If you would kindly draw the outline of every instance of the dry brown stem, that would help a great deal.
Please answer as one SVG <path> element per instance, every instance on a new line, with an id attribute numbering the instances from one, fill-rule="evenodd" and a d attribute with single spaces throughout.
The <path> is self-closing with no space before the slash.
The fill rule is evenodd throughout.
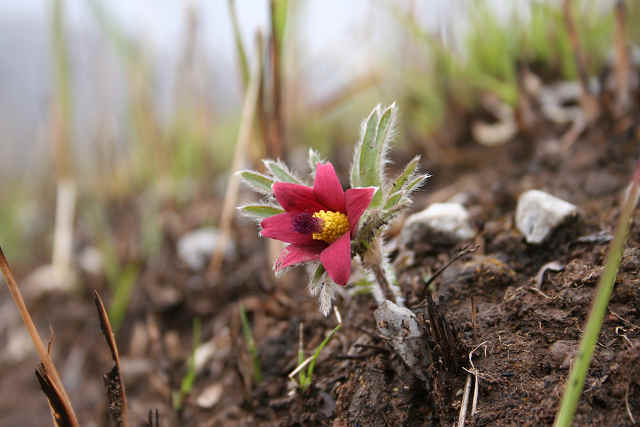
<path id="1" fill-rule="evenodd" d="M 47 397 L 51 415 L 53 420 L 54 426 L 59 427 L 64 427 L 73 426 L 73 417 L 69 412 L 59 388 L 55 384 L 55 382 L 45 367 L 41 362 L 35 372 L 35 373 L 42 390 Z"/>
<path id="2" fill-rule="evenodd" d="M 60 403 L 64 406 L 69 418 L 69 425 L 74 426 L 79 426 L 68 395 L 61 380 L 57 370 L 50 356 L 48 351 L 41 338 L 33 321 L 25 303 L 18 285 L 1 247 L 0 248 L 0 269 L 4 276 L 7 286 L 27 328 L 40 359 L 46 373 L 46 377 L 50 379 L 51 384 L 56 388 L 60 397 Z"/>
<path id="3" fill-rule="evenodd" d="M 267 144 L 267 156 L 273 158 L 281 158 L 286 159 L 284 123 L 282 96 L 283 87 L 282 80 L 282 40 L 278 40 L 276 25 L 276 11 L 275 0 L 270 0 L 271 33 L 269 39 L 269 45 L 271 69 L 271 78 L 272 82 L 271 93 L 271 115 L 268 127 L 268 134 L 265 135 Z"/>
<path id="4" fill-rule="evenodd" d="M 239 186 L 239 178 L 234 172 L 240 170 L 249 145 L 257 104 L 260 75 L 258 66 L 256 66 L 250 78 L 248 89 L 246 94 L 242 112 L 240 128 L 238 135 L 231 171 L 227 185 L 219 225 L 221 232 L 221 238 L 219 243 L 213 252 L 209 267 L 209 276 L 216 279 L 220 271 L 228 239 L 230 238 L 232 221 L 235 207 L 237 203 L 237 197 Z"/>
<path id="5" fill-rule="evenodd" d="M 100 318 L 100 325 L 103 334 L 112 354 L 112 358 L 114 362 L 114 366 L 111 371 L 104 375 L 105 385 L 107 389 L 107 393 L 109 413 L 118 427 L 128 427 L 128 421 L 127 411 L 128 407 L 124 382 L 121 375 L 120 362 L 119 355 L 113 331 L 105 308 L 102 300 L 97 291 L 94 291 L 94 302 L 97 308 Z"/>
<path id="6" fill-rule="evenodd" d="M 582 90 L 581 105 L 585 115 L 586 121 L 589 123 L 595 120 L 599 114 L 599 107 L 598 102 L 589 89 L 586 62 L 581 46 L 577 28 L 575 22 L 572 11 L 572 0 L 564 0 L 564 15 L 568 33 L 573 52 L 580 83 Z"/>
<path id="7" fill-rule="evenodd" d="M 614 62 L 616 85 L 616 101 L 615 108 L 617 114 L 622 114 L 628 109 L 630 102 L 630 62 L 626 34 L 626 24 L 625 19 L 626 9 L 624 1 L 618 0 L 615 9 L 615 64 Z"/>

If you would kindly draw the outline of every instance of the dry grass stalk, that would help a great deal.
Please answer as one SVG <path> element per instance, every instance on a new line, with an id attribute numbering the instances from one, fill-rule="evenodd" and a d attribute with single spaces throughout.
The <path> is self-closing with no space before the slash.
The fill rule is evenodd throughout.
<path id="1" fill-rule="evenodd" d="M 56 175 L 58 184 L 52 261 L 52 265 L 61 272 L 61 276 L 70 278 L 73 231 L 73 223 L 76 195 L 74 182 L 71 150 L 72 118 L 72 106 L 71 77 L 68 46 L 64 25 L 64 1 L 56 0 L 53 5 L 52 12 L 52 34 L 56 91 L 55 101 L 52 106 L 51 134 Z"/>
<path id="2" fill-rule="evenodd" d="M 270 0 L 270 11 L 271 31 L 268 43 L 269 43 L 270 60 L 271 68 L 270 73 L 272 82 L 271 91 L 271 106 L 272 110 L 268 128 L 268 134 L 265 135 L 266 139 L 267 156 L 271 158 L 281 158 L 286 159 L 284 123 L 282 96 L 283 89 L 282 78 L 282 41 L 278 32 L 276 21 L 276 0 Z"/>
<path id="3" fill-rule="evenodd" d="M 466 381 L 459 413 L 457 425 L 459 427 L 464 427 L 465 423 L 466 415 L 468 407 L 470 391 L 471 387 L 471 375 L 467 375 Z"/>
<path id="4" fill-rule="evenodd" d="M 42 390 L 47 397 L 51 414 L 53 419 L 54 426 L 61 427 L 74 426 L 72 416 L 68 411 L 68 407 L 64 404 L 64 399 L 61 394 L 53 379 L 45 368 L 44 364 L 40 363 L 35 373 Z"/>
<path id="5" fill-rule="evenodd" d="M 76 190 L 74 181 L 70 179 L 60 179 L 57 186 L 56 208 L 53 249 L 52 261 L 52 265 L 62 273 L 62 277 L 71 278 L 71 264 L 73 241 L 73 229 L 74 215 L 76 200 Z"/>
<path id="6" fill-rule="evenodd" d="M 595 120 L 599 114 L 599 107 L 597 99 L 591 93 L 589 89 L 586 63 L 579 39 L 578 32 L 572 12 L 572 0 L 565 0 L 563 5 L 565 21 L 574 56 L 576 66 L 582 91 L 581 106 L 585 115 L 586 122 L 589 123 Z"/>
<path id="7" fill-rule="evenodd" d="M 70 426 L 79 426 L 68 395 L 61 380 L 58 372 L 51 358 L 48 350 L 41 338 L 33 321 L 25 303 L 18 285 L 1 247 L 0 248 L 0 269 L 4 276 L 7 286 L 27 328 L 42 364 L 42 378 L 47 379 L 48 383 L 52 384 L 55 388 L 60 401 L 55 403 L 63 406 Z"/>
<path id="8" fill-rule="evenodd" d="M 111 351 L 114 366 L 108 373 L 104 375 L 104 380 L 107 391 L 109 413 L 118 427 L 128 427 L 128 421 L 127 411 L 128 407 L 124 382 L 121 375 L 120 362 L 119 355 L 114 335 L 105 307 L 101 298 L 97 291 L 94 291 L 94 302 L 97 308 L 100 318 L 100 325 L 103 334 Z"/>
<path id="9" fill-rule="evenodd" d="M 626 34 L 626 24 L 625 19 L 626 9 L 624 1 L 618 0 L 615 9 L 615 61 L 614 66 L 616 86 L 616 101 L 615 108 L 617 114 L 622 114 L 627 110 L 630 104 L 630 62 Z"/>
<path id="10" fill-rule="evenodd" d="M 232 221 L 235 207 L 237 203 L 237 197 L 239 186 L 239 177 L 233 173 L 241 169 L 249 144 L 257 105 L 258 93 L 260 79 L 259 66 L 256 64 L 250 79 L 247 93 L 246 94 L 242 112 L 240 128 L 237 140 L 230 176 L 227 185 L 219 225 L 221 232 L 221 238 L 219 243 L 213 252 L 209 267 L 209 275 L 216 279 L 220 271 L 228 239 L 230 238 Z"/>

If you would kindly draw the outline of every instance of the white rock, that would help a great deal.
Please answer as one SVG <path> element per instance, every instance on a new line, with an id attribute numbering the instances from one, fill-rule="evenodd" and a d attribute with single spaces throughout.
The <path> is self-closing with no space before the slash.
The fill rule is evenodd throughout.
<path id="1" fill-rule="evenodd" d="M 216 345 L 212 340 L 206 343 L 199 346 L 194 353 L 194 362 L 196 373 L 201 373 L 204 368 L 208 362 L 212 359 L 216 351 Z"/>
<path id="2" fill-rule="evenodd" d="M 197 405 L 203 408 L 210 408 L 214 406 L 220 399 L 222 395 L 223 389 L 222 385 L 218 383 L 214 383 L 203 390 L 196 400 Z"/>
<path id="3" fill-rule="evenodd" d="M 386 299 L 374 312 L 374 316 L 378 325 L 379 332 L 384 336 L 390 338 L 409 338 L 422 336 L 422 332 L 419 327 L 414 313 L 407 308 L 399 306 Z"/>
<path id="4" fill-rule="evenodd" d="M 425 369 L 430 359 L 430 355 L 425 344 L 422 331 L 419 326 L 416 316 L 412 311 L 404 307 L 401 307 L 386 299 L 374 312 L 378 332 L 387 339 L 389 343 L 404 362 L 412 371 L 416 375 L 421 379 L 426 380 Z"/>
<path id="5" fill-rule="evenodd" d="M 542 191 L 536 190 L 530 190 L 519 196 L 516 212 L 516 225 L 518 229 L 525 237 L 527 243 L 534 244 L 540 244 L 548 237 L 555 228 L 571 217 L 577 215 L 577 207 L 572 204 Z"/>
<path id="6" fill-rule="evenodd" d="M 7 363 L 17 363 L 22 361 L 33 354 L 35 354 L 35 350 L 29 334 L 25 328 L 20 327 L 10 331 L 5 345 L 2 354 L 0 354 L 0 361 Z"/>
<path id="7" fill-rule="evenodd" d="M 220 244 L 221 234 L 216 228 L 210 227 L 205 227 L 190 232 L 181 237 L 177 245 L 177 249 L 179 258 L 194 270 L 201 270 L 207 265 L 216 246 Z M 225 255 L 229 256 L 235 252 L 234 242 L 228 241 L 226 246 Z"/>
<path id="8" fill-rule="evenodd" d="M 90 246 L 83 249 L 78 258 L 78 264 L 82 270 L 90 274 L 95 275 L 100 274 L 103 270 L 103 265 L 104 265 L 102 253 L 94 246 Z"/>
<path id="9" fill-rule="evenodd" d="M 405 245 L 410 245 L 421 240 L 427 239 L 431 242 L 445 244 L 455 244 L 474 237 L 475 231 L 471 225 L 469 212 L 460 204 L 456 203 L 434 203 L 424 210 L 410 216 L 406 221 L 402 231 L 402 240 Z"/>
<path id="10" fill-rule="evenodd" d="M 33 298 L 37 298 L 44 294 L 62 292 L 62 293 L 72 291 L 77 283 L 77 277 L 73 270 L 64 268 L 51 264 L 47 264 L 37 268 L 25 278 L 25 284 L 23 289 L 24 297 L 28 299 Z"/>

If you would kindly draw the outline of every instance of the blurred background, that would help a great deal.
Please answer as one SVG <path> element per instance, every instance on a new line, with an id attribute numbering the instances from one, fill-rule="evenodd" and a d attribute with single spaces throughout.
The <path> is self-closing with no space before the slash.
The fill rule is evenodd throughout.
<path id="1" fill-rule="evenodd" d="M 133 337 L 134 323 L 146 310 L 133 308 L 148 296 L 135 290 L 151 286 L 152 305 L 160 311 L 182 306 L 186 293 L 203 288 L 210 257 L 214 251 L 240 127 L 248 126 L 254 131 L 240 156 L 242 167 L 261 168 L 260 158 L 282 158 L 295 170 L 303 170 L 310 146 L 332 161 L 344 179 L 360 129 L 359 125 L 376 104 L 398 102 L 400 114 L 393 158 L 399 164 L 416 154 L 423 154 L 422 168 L 433 174 L 428 191 L 435 191 L 452 178 L 479 165 L 495 162 L 497 151 L 526 152 L 534 127 L 527 117 L 527 102 L 535 97 L 549 126 L 563 133 L 576 122 L 575 105 L 582 105 L 580 76 L 587 75 L 586 84 L 606 87 L 616 47 L 616 0 L 577 0 L 569 3 L 583 57 L 577 61 L 566 19 L 566 1 L 386 0 L 236 0 L 191 1 L 71 0 L 4 0 L 0 11 L 0 243 L 19 279 L 24 282 L 28 302 L 58 292 L 85 301 L 90 288 L 103 289 L 115 329 L 123 325 L 123 340 Z M 261 247 L 252 224 L 234 221 L 232 238 L 225 247 L 227 259 L 237 260 Z M 637 1 L 627 1 L 624 31 L 631 63 L 640 61 L 640 8 Z M 33 350 L 7 327 L 0 330 L 5 345 L 0 361 L 6 367 L 22 362 Z M 241 113 L 253 71 L 258 85 L 255 120 L 244 124 Z M 192 316 L 212 314 L 212 309 L 201 300 L 190 302 L 181 316 L 183 329 L 190 332 Z M 545 109 L 547 85 L 558 83 L 570 95 L 549 101 L 559 109 Z M 3 291 L 3 312 L 15 310 Z M 256 199 L 242 188 L 238 201 Z M 15 420 L 12 410 L 4 408 L 4 420 Z M 174 264 L 180 272 L 167 271 Z"/>
<path id="2" fill-rule="evenodd" d="M 510 106 L 517 104 L 519 63 L 531 64 L 545 79 L 576 80 L 577 73 L 563 19 L 560 1 L 419 1 L 275 2 L 277 16 L 272 16 L 270 2 L 238 1 L 235 5 L 226 1 L 158 1 L 152 8 L 140 1 L 63 0 L 46 2 L 31 0 L 3 2 L 1 15 L 0 126 L 3 137 L 0 156 L 0 239 L 19 262 L 40 258 L 47 245 L 29 251 L 34 241 L 47 242 L 52 230 L 56 183 L 67 176 L 75 183 L 79 199 L 89 198 L 96 203 L 149 189 L 165 197 L 191 200 L 201 192 L 221 196 L 238 132 L 242 101 L 251 64 L 257 61 L 256 34 L 261 33 L 265 71 L 262 121 L 277 120 L 277 139 L 256 133 L 247 162 L 264 156 L 290 158 L 312 146 L 327 155 L 346 147 L 342 167 L 348 165 L 348 151 L 358 136 L 358 123 L 376 103 L 398 101 L 402 110 L 398 146 L 424 152 L 427 164 L 438 163 L 458 136 L 442 134 L 449 117 L 462 110 L 473 111 L 482 94 L 491 94 Z M 590 74 L 601 72 L 612 52 L 614 1 L 588 0 L 576 2 L 575 12 Z M 639 36 L 634 25 L 626 26 L 633 41 Z M 270 36 L 278 37 L 275 55 Z"/>

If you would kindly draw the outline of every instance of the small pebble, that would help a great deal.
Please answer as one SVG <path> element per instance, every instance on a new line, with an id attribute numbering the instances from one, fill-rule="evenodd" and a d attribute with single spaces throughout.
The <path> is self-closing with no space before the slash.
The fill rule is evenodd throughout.
<path id="1" fill-rule="evenodd" d="M 569 367 L 571 360 L 575 355 L 578 345 L 577 341 L 573 340 L 558 340 L 551 345 L 549 349 L 549 354 L 551 362 L 556 366 L 564 369 Z"/>
<path id="2" fill-rule="evenodd" d="M 222 395 L 223 391 L 222 385 L 218 383 L 214 383 L 203 390 L 196 400 L 197 405 L 202 408 L 210 408 L 214 406 L 220 399 Z"/>
<path id="3" fill-rule="evenodd" d="M 208 341 L 197 348 L 194 354 L 194 362 L 196 373 L 200 373 L 205 368 L 207 363 L 211 360 L 214 355 L 216 351 L 216 344 L 212 341 Z"/>
<path id="4" fill-rule="evenodd" d="M 180 238 L 177 245 L 177 250 L 179 258 L 193 270 L 201 270 L 207 265 L 216 246 L 220 244 L 221 234 L 216 228 L 210 227 L 205 227 L 187 233 Z M 233 255 L 235 246 L 233 241 L 228 241 L 226 247 L 225 256 L 229 256 Z"/>
<path id="5" fill-rule="evenodd" d="M 406 221 L 401 235 L 403 243 L 410 248 L 414 244 L 426 240 L 433 244 L 442 244 L 447 245 L 456 244 L 474 237 L 475 231 L 471 225 L 469 212 L 460 204 L 456 203 L 434 203 L 424 210 L 410 216 Z"/>
<path id="6" fill-rule="evenodd" d="M 546 240 L 557 227 L 569 219 L 577 215 L 577 207 L 572 204 L 542 191 L 536 190 L 531 190 L 522 194 L 519 198 L 516 211 L 516 225 L 518 229 L 524 236 L 527 243 L 532 244 L 539 244 Z"/>

